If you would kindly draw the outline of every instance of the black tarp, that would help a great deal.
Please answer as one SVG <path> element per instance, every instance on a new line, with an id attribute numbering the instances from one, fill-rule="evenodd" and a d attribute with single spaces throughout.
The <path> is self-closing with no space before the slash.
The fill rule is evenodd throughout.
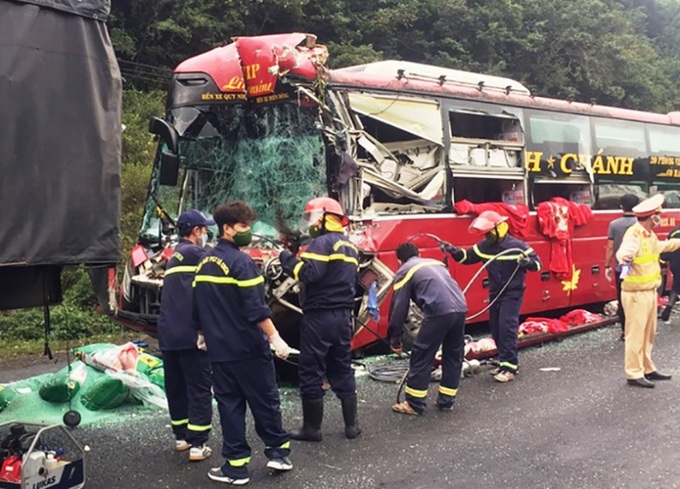
<path id="1" fill-rule="evenodd" d="M 120 211 L 121 77 L 105 23 L 110 7 L 109 0 L 0 0 L 0 272 L 8 267 L 41 267 L 45 270 L 54 265 L 90 264 L 99 265 L 117 263 L 120 258 L 119 215 Z"/>

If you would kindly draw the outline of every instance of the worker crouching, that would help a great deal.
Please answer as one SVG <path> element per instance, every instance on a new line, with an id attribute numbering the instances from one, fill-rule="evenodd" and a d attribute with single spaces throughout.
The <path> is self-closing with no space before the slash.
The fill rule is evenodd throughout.
<path id="1" fill-rule="evenodd" d="M 358 269 L 358 249 L 347 240 L 343 229 L 350 223 L 338 202 L 328 197 L 319 197 L 308 202 L 303 219 L 313 240 L 298 259 L 290 251 L 284 250 L 280 255 L 283 271 L 305 285 L 303 316 L 300 327 L 299 381 L 303 412 L 303 426 L 297 431 L 291 433 L 291 438 L 304 441 L 322 441 L 321 427 L 323 416 L 324 376 L 328 379 L 332 390 L 341 401 L 346 437 L 351 440 L 361 433 L 357 420 L 357 400 L 355 378 L 351 363 L 351 341 L 353 333 L 351 316 L 354 305 L 355 291 Z"/>
<path id="2" fill-rule="evenodd" d="M 524 295 L 526 271 L 538 271 L 541 267 L 541 261 L 531 247 L 522 241 L 508 234 L 507 218 L 493 211 L 484 211 L 471 223 L 469 230 L 472 234 L 484 235 L 485 239 L 476 244 L 470 249 L 464 250 L 447 243 L 442 243 L 442 248 L 450 254 L 458 263 L 469 264 L 491 261 L 487 267 L 489 282 L 489 297 L 490 301 L 489 318 L 491 333 L 498 349 L 499 357 L 499 368 L 493 372 L 494 379 L 499 382 L 508 382 L 514 379 L 519 370 L 518 351 L 518 339 L 519 317 Z"/>
<path id="3" fill-rule="evenodd" d="M 661 271 L 659 261 L 659 253 L 675 251 L 680 248 L 680 239 L 659 240 L 653 229 L 660 224 L 661 207 L 665 199 L 663 194 L 658 194 L 636 205 L 632 210 L 639 221 L 627 230 L 615 257 L 622 266 L 622 305 L 625 311 L 625 371 L 628 384 L 633 386 L 653 388 L 655 380 L 670 380 L 671 376 L 658 372 L 651 358 L 657 328 L 657 290 L 661 283 Z"/>
<path id="4" fill-rule="evenodd" d="M 425 412 L 430 376 L 437 350 L 442 346 L 442 377 L 440 382 L 436 404 L 439 409 L 446 411 L 452 410 L 459 386 L 464 352 L 464 329 L 467 304 L 460 288 L 441 261 L 420 258 L 418 248 L 412 243 L 403 243 L 396 248 L 396 255 L 401 265 L 395 276 L 390 311 L 388 334 L 392 351 L 401 355 L 401 337 L 404 324 L 412 301 L 422 310 L 424 318 L 412 349 L 405 391 L 406 400 L 391 407 L 396 412 L 415 415 Z"/>

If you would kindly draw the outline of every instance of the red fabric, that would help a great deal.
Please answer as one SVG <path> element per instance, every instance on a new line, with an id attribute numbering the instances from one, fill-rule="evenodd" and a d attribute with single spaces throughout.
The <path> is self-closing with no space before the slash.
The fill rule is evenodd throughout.
<path id="1" fill-rule="evenodd" d="M 467 200 L 461 200 L 454 205 L 454 209 L 457 214 L 471 214 L 478 215 L 485 211 L 491 210 L 496 212 L 502 216 L 508 216 L 509 233 L 519 238 L 527 238 L 526 230 L 529 211 L 527 206 L 521 204 L 515 205 L 511 205 L 500 202 L 490 202 L 478 204 L 473 203 Z"/>
<path id="2" fill-rule="evenodd" d="M 564 315 L 559 319 L 570 326 L 575 326 L 597 322 L 601 321 L 602 318 L 597 314 L 591 313 L 583 309 L 575 309 Z"/>
<path id="3" fill-rule="evenodd" d="M 569 325 L 560 319 L 556 319 L 537 317 L 529 317 L 520 325 L 519 332 L 523 332 L 528 335 L 534 333 L 549 333 L 553 334 L 565 332 L 569 329 Z"/>
<path id="4" fill-rule="evenodd" d="M 572 244 L 571 240 L 574 227 L 585 224 L 592 219 L 592 210 L 584 204 L 577 204 L 560 197 L 556 197 L 548 201 L 540 203 L 536 208 L 540 232 L 550 239 L 551 250 L 548 268 L 551 272 L 555 273 L 558 279 L 571 280 L 573 262 L 572 255 Z"/>

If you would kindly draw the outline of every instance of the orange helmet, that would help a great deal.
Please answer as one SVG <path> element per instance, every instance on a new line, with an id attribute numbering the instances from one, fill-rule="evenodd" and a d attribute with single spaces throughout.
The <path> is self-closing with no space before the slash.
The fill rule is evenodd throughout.
<path id="1" fill-rule="evenodd" d="M 481 213 L 471 224 L 468 229 L 469 233 L 482 235 L 487 233 L 495 228 L 500 224 L 506 221 L 509 217 L 505 216 L 501 216 L 498 212 L 488 210 Z"/>
<path id="2" fill-rule="evenodd" d="M 345 215 L 341 205 L 337 200 L 329 197 L 319 197 L 311 199 L 307 204 L 302 219 L 311 224 L 316 223 L 321 218 L 323 214 L 332 214 L 340 218 L 342 226 L 347 226 L 349 223 L 349 218 Z"/>

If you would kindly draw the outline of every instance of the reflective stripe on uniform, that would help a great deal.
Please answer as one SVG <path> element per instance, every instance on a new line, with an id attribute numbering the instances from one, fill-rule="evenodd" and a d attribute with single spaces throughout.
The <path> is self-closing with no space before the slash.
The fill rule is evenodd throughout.
<path id="1" fill-rule="evenodd" d="M 189 423 L 187 427 L 188 429 L 192 431 L 199 432 L 211 430 L 211 425 L 197 425 L 191 424 Z"/>
<path id="2" fill-rule="evenodd" d="M 418 390 L 407 386 L 405 389 L 405 392 L 413 397 L 418 398 L 423 398 L 427 397 L 427 390 Z"/>
<path id="3" fill-rule="evenodd" d="M 293 275 L 295 280 L 298 281 L 299 281 L 299 273 L 304 263 L 303 261 L 299 261 L 295 266 L 293 270 Z"/>
<path id="4" fill-rule="evenodd" d="M 440 385 L 438 389 L 439 393 L 449 396 L 454 397 L 456 396 L 458 389 L 456 389 L 445 387 Z"/>
<path id="5" fill-rule="evenodd" d="M 238 280 L 232 277 L 218 277 L 206 275 L 199 275 L 195 277 L 193 284 L 194 288 L 198 282 L 203 282 L 219 284 L 227 284 L 236 285 L 239 287 L 251 287 L 259 285 L 264 283 L 264 277 L 260 276 L 250 279 L 242 280 Z"/>
<path id="6" fill-rule="evenodd" d="M 306 259 L 317 261 L 325 262 L 336 261 L 344 261 L 348 263 L 351 263 L 358 267 L 358 261 L 356 258 L 345 255 L 341 253 L 336 253 L 329 255 L 322 255 L 314 253 L 307 252 L 303 252 L 300 256 L 301 258 Z"/>
<path id="7" fill-rule="evenodd" d="M 180 420 L 171 420 L 171 425 L 174 426 L 180 426 L 188 424 L 189 420 L 187 419 L 184 419 Z"/>
<path id="8" fill-rule="evenodd" d="M 178 273 L 195 273 L 198 267 L 196 266 L 177 266 L 169 269 L 165 271 L 165 276 Z"/>
<path id="9" fill-rule="evenodd" d="M 227 460 L 230 466 L 235 467 L 242 467 L 246 465 L 250 462 L 251 458 L 252 457 L 246 457 L 244 458 L 231 460 Z"/>
<path id="10" fill-rule="evenodd" d="M 286 442 L 277 447 L 272 447 L 268 446 L 266 447 L 270 449 L 272 448 L 289 449 L 290 447 L 290 441 L 289 441 L 287 442 Z"/>
<path id="11" fill-rule="evenodd" d="M 501 368 L 509 369 L 513 371 L 517 371 L 518 370 L 518 366 L 509 362 L 500 362 L 499 365 L 500 369 Z"/>
<path id="12" fill-rule="evenodd" d="M 650 255 L 645 255 L 637 257 L 636 257 L 631 261 L 636 264 L 641 264 L 660 261 L 659 260 L 659 254 L 648 254 Z"/>
<path id="13" fill-rule="evenodd" d="M 394 284 L 394 290 L 398 290 L 402 287 L 410 280 L 417 270 L 427 266 L 444 266 L 444 264 L 437 261 L 434 260 L 426 262 L 422 262 L 416 265 L 409 269 L 404 278 L 398 282 Z"/>
<path id="14" fill-rule="evenodd" d="M 476 243 L 473 247 L 473 251 L 481 258 L 485 260 L 489 260 L 493 259 L 503 261 L 516 261 L 523 257 L 528 256 L 524 253 L 529 252 L 534 252 L 530 249 L 518 254 L 505 254 L 500 256 L 483 253 L 480 251 Z"/>
<path id="15" fill-rule="evenodd" d="M 358 253 L 358 249 L 351 243 L 347 241 L 341 240 L 342 241 L 337 241 L 333 246 L 333 250 L 336 251 L 341 247 L 347 247 L 352 249 L 356 252 Z"/>
<path id="16" fill-rule="evenodd" d="M 637 276 L 635 275 L 626 275 L 623 280 L 624 282 L 635 283 L 641 284 L 649 282 L 653 282 L 661 279 L 660 273 L 656 273 L 654 274 Z"/>

